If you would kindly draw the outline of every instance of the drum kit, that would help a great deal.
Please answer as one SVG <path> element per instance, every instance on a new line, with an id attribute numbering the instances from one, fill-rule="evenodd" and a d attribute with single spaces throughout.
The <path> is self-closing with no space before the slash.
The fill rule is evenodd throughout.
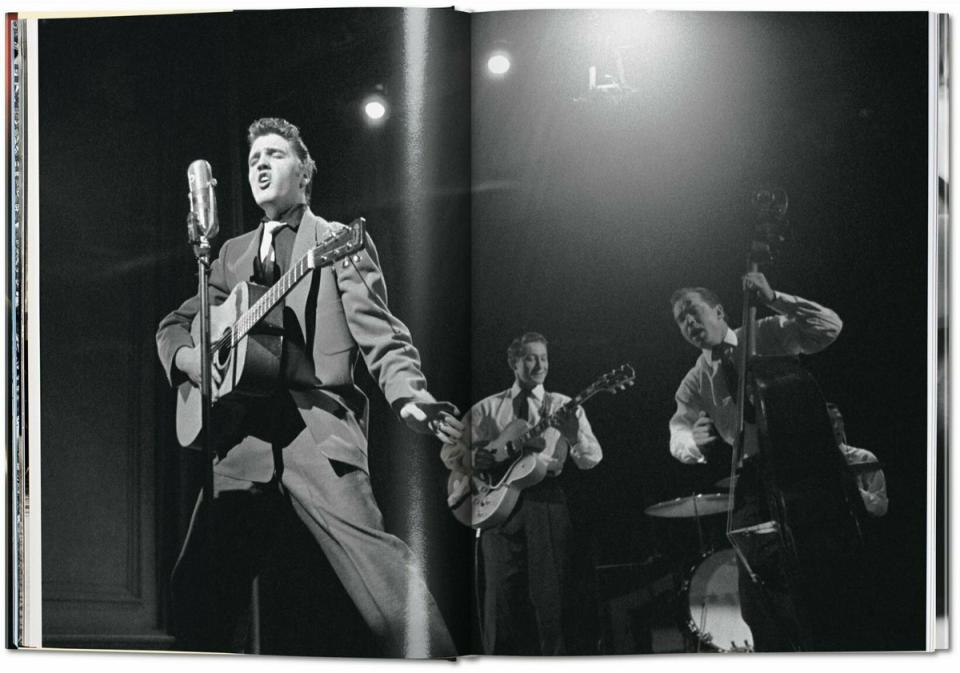
<path id="1" fill-rule="evenodd" d="M 709 517 L 729 512 L 731 506 L 729 493 L 696 493 L 689 496 L 681 497 L 651 505 L 644 510 L 647 515 L 664 519 L 691 519 L 696 527 L 699 549 L 684 573 L 678 596 L 681 627 L 689 636 L 690 649 L 697 652 L 739 652 L 752 651 L 752 635 L 741 615 L 738 588 L 738 569 L 734 549 L 712 547 L 705 543 L 703 531 L 704 521 L 713 522 Z M 719 489 L 729 488 L 733 478 L 727 477 L 714 484 Z"/>

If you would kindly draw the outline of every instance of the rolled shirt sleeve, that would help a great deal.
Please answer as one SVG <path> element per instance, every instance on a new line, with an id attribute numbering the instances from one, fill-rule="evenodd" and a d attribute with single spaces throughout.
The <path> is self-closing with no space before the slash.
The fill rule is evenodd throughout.
<path id="1" fill-rule="evenodd" d="M 758 351 L 762 354 L 809 354 L 819 352 L 831 344 L 838 338 L 843 326 L 842 320 L 834 311 L 819 304 L 793 295 L 778 292 L 776 299 L 768 306 L 779 314 L 774 318 L 758 322 Z"/>
<path id="2" fill-rule="evenodd" d="M 577 413 L 579 424 L 577 442 L 569 447 L 569 455 L 579 469 L 590 469 L 594 467 L 601 461 L 603 456 L 601 447 L 582 408 L 578 408 Z"/>
<path id="3" fill-rule="evenodd" d="M 850 446 L 845 444 L 840 444 L 840 449 L 848 465 L 863 465 L 877 462 L 878 468 L 874 470 L 859 471 L 856 479 L 858 488 L 866 510 L 871 516 L 882 517 L 887 513 L 889 504 L 886 487 L 885 474 L 879 466 L 879 462 L 874 454 L 868 450 Z"/>
<path id="4" fill-rule="evenodd" d="M 694 441 L 692 434 L 692 428 L 704 407 L 696 390 L 696 378 L 695 370 L 691 370 L 685 377 L 678 389 L 675 396 L 677 410 L 669 422 L 670 438 L 670 452 L 675 458 L 684 463 L 702 463 L 706 460 Z"/>

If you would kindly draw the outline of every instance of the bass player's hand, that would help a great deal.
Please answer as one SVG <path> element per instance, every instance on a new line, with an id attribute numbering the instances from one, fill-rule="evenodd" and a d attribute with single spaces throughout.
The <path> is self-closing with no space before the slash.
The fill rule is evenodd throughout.
<path id="1" fill-rule="evenodd" d="M 695 443 L 698 449 L 702 450 L 716 442 L 719 438 L 713 420 L 702 410 L 692 428 L 692 435 Z"/>

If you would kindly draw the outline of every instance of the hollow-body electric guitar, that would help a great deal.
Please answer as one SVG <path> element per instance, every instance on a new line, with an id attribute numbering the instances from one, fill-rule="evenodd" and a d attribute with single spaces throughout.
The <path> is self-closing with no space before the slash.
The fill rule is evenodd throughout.
<path id="1" fill-rule="evenodd" d="M 348 225 L 337 228 L 304 255 L 270 287 L 248 282 L 239 283 L 221 304 L 210 307 L 210 362 L 221 374 L 221 383 L 215 386 L 216 401 L 211 412 L 212 448 L 217 449 L 230 442 L 225 431 L 236 426 L 250 398 L 262 397 L 276 392 L 281 382 L 281 362 L 283 335 L 282 300 L 296 284 L 312 271 L 329 266 L 363 248 L 365 244 L 365 220 L 359 217 Z M 178 386 L 176 425 L 178 442 L 185 447 L 202 448 L 202 396 L 200 388 L 188 381 Z M 196 344 L 200 341 L 200 316 L 196 315 L 191 326 L 191 334 Z"/>
<path id="2" fill-rule="evenodd" d="M 541 482 L 546 475 L 549 462 L 541 453 L 545 447 L 543 443 L 530 443 L 550 427 L 557 427 L 564 415 L 600 392 L 616 393 L 633 384 L 636 374 L 630 365 L 625 364 L 600 377 L 573 398 L 552 413 L 546 414 L 532 427 L 527 421 L 516 419 L 506 426 L 497 438 L 484 445 L 478 444 L 471 448 L 484 448 L 493 454 L 495 463 L 492 469 L 469 476 L 453 471 L 448 480 L 448 501 L 455 518 L 465 525 L 478 529 L 490 528 L 506 520 L 514 508 L 522 490 Z"/>

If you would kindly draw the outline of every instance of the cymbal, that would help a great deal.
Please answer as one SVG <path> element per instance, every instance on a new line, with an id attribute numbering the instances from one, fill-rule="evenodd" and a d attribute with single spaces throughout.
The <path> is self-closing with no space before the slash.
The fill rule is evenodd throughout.
<path id="1" fill-rule="evenodd" d="M 648 507 L 644 510 L 647 515 L 664 518 L 681 518 L 711 515 L 729 511 L 729 494 L 715 493 L 713 494 L 697 494 L 658 503 Z"/>
<path id="2" fill-rule="evenodd" d="M 727 476 L 717 481 L 714 485 L 716 488 L 727 489 L 731 488 L 731 486 L 735 486 L 737 478 L 736 476 Z"/>

